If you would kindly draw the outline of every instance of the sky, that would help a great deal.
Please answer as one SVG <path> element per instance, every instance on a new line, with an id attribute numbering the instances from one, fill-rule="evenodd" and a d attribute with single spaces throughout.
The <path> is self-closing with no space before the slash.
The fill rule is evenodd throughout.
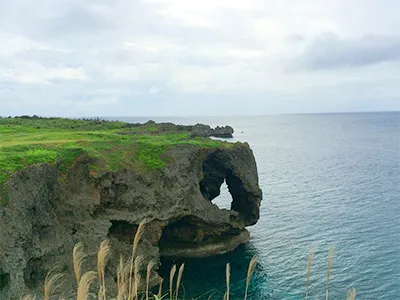
<path id="1" fill-rule="evenodd" d="M 0 115 L 85 116 L 201 116 L 368 111 L 387 110 L 400 110 L 400 1 L 396 0 L 118 0 L 0 0 Z"/>

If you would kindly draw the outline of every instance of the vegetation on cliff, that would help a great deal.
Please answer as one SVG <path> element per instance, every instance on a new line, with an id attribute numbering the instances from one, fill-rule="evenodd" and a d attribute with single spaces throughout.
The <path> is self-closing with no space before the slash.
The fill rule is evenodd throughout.
<path id="1" fill-rule="evenodd" d="M 151 122 L 144 124 L 132 124 L 115 121 L 106 121 L 98 119 L 79 120 L 75 119 L 28 117 L 18 117 L 16 118 L 0 118 L 0 201 L 5 204 L 6 198 L 4 185 L 13 173 L 35 164 L 46 163 L 56 165 L 64 172 L 70 167 L 77 158 L 86 153 L 89 157 L 101 159 L 101 166 L 94 166 L 92 171 L 116 171 L 122 168 L 135 168 L 141 171 L 155 170 L 164 168 L 169 159 L 165 154 L 171 147 L 181 144 L 187 144 L 199 147 L 226 147 L 230 144 L 208 138 L 190 137 L 190 127 L 180 126 L 168 126 Z"/>

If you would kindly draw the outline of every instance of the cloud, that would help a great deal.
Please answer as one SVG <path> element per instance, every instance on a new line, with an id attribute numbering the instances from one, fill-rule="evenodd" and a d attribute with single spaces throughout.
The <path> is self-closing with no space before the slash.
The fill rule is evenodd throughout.
<path id="1" fill-rule="evenodd" d="M 400 26 L 400 20 L 395 12 L 400 11 L 400 2 L 393 0 L 318 1 L 314 0 L 208 0 L 200 1 L 174 0 L 85 0 L 38 0 L 34 2 L 26 0 L 0 1 L 0 115 L 31 113 L 47 115 L 101 115 L 140 114 L 144 115 L 210 113 L 209 107 L 215 107 L 213 114 L 272 113 L 343 110 L 347 107 L 363 108 L 363 103 L 376 103 L 376 109 L 400 109 L 400 105 L 392 100 L 399 98 L 398 81 L 400 40 L 397 30 Z"/>
<path id="2" fill-rule="evenodd" d="M 51 81 L 56 82 L 60 80 L 84 80 L 88 79 L 82 70 L 78 68 L 44 68 L 43 66 L 34 64 L 29 66 L 25 66 L 25 70 L 17 70 L 13 69 L 9 70 L 2 70 L 2 73 L 0 73 L 0 80 L 22 84 L 49 84 Z"/>
<path id="3" fill-rule="evenodd" d="M 344 67 L 360 67 L 390 61 L 395 61 L 400 59 L 400 36 L 366 36 L 359 39 L 341 39 L 337 35 L 329 34 L 325 34 L 316 38 L 314 42 L 307 47 L 302 57 L 300 58 L 305 67 L 313 70 L 324 69 L 332 69 Z"/>

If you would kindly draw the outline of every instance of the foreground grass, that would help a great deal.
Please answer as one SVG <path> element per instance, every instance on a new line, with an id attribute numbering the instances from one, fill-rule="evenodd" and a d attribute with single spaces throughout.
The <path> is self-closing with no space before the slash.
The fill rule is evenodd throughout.
<path id="1" fill-rule="evenodd" d="M 105 270 L 111 251 L 110 245 L 108 240 L 103 241 L 99 248 L 97 258 L 97 271 L 88 271 L 82 275 L 82 265 L 85 258 L 84 248 L 82 243 L 76 244 L 73 251 L 73 256 L 72 260 L 77 289 L 76 292 L 76 300 L 84 300 L 89 299 L 89 295 L 95 295 L 96 300 L 159 300 L 163 299 L 176 300 L 181 299 L 179 293 L 185 265 L 183 263 L 178 269 L 176 265 L 173 265 L 170 271 L 169 282 L 169 290 L 164 293 L 162 289 L 163 284 L 163 280 L 159 281 L 158 293 L 152 293 L 150 290 L 150 283 L 151 273 L 155 265 L 155 261 L 150 261 L 144 266 L 144 257 L 136 254 L 138 245 L 145 228 L 145 220 L 139 224 L 139 225 L 134 237 L 131 256 L 128 260 L 124 260 L 121 255 L 119 264 L 116 271 L 117 277 L 117 293 L 114 297 L 108 294 L 105 282 Z M 55 272 L 53 268 L 48 274 L 45 279 L 44 286 L 44 300 L 49 300 L 51 295 L 59 288 L 63 274 Z M 256 257 L 252 257 L 248 267 L 246 284 L 243 299 L 248 300 L 248 290 L 250 283 L 258 262 Z M 310 270 L 314 254 L 314 251 L 311 249 L 308 257 L 305 295 L 305 299 L 308 300 L 309 296 Z M 329 300 L 329 281 L 333 248 L 330 248 L 328 254 L 326 288 L 326 295 L 325 299 Z M 230 300 L 230 264 L 226 264 L 226 291 L 223 300 Z M 346 300 L 356 300 L 356 290 L 353 288 L 348 291 Z M 27 295 L 20 298 L 22 300 L 35 300 L 36 296 Z M 94 292 L 92 282 L 97 281 L 98 290 Z M 211 294 L 208 297 L 200 296 L 195 299 L 213 299 Z M 145 278 L 139 270 L 146 269 Z M 60 296 L 59 300 L 66 299 Z"/>
<path id="2" fill-rule="evenodd" d="M 132 126 L 126 123 L 115 121 L 62 119 L 58 118 L 35 118 L 21 117 L 19 118 L 0 118 L 0 200 L 0 206 L 5 204 L 6 195 L 2 185 L 10 178 L 12 174 L 29 166 L 42 163 L 57 164 L 61 171 L 65 171 L 75 162 L 77 158 L 86 153 L 91 157 L 101 159 L 103 162 L 101 170 L 94 166 L 95 171 L 117 171 L 122 168 L 135 168 L 141 171 L 163 169 L 168 162 L 168 158 L 164 155 L 171 147 L 181 144 L 187 144 L 205 148 L 212 148 L 225 146 L 229 144 L 207 138 L 189 138 L 189 132 L 185 131 L 159 132 L 157 124 L 150 122 L 140 126 Z"/>

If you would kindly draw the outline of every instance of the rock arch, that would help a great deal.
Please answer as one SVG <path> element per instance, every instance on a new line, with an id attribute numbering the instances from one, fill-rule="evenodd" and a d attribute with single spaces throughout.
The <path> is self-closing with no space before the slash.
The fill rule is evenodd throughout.
<path id="1" fill-rule="evenodd" d="M 256 170 L 256 166 L 243 166 L 243 159 L 247 154 L 252 156 L 251 149 L 249 153 L 242 153 L 239 157 L 235 157 L 238 151 L 217 151 L 208 155 L 204 161 L 202 166 L 203 172 L 203 177 L 199 184 L 201 193 L 205 199 L 211 201 L 220 195 L 221 187 L 225 180 L 229 191 L 232 197 L 231 210 L 238 212 L 240 217 L 244 220 L 246 226 L 252 225 L 256 223 L 259 217 L 259 207 L 262 196 L 261 191 L 258 186 L 252 183 L 258 183 L 257 173 L 253 171 Z M 251 160 L 244 160 L 245 164 L 253 161 Z"/>

